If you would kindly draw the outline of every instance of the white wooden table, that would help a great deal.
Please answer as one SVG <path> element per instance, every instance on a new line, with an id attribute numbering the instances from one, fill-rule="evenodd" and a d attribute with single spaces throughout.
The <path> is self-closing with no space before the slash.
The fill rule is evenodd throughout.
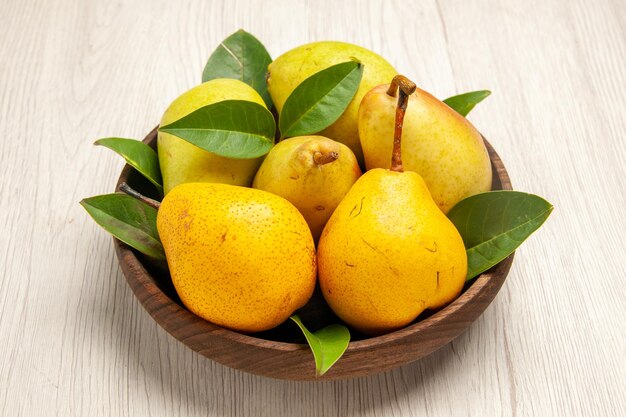
<path id="1" fill-rule="evenodd" d="M 386 416 L 524 416 L 626 416 L 626 224 L 625 47 L 626 8 L 622 0 L 438 1 L 173 1 L 2 0 L 0 10 L 0 416 Z M 511 273 L 495 301 L 470 330 L 446 347 L 417 363 L 380 375 L 348 381 L 317 383 L 291 383 L 249 375 L 224 367 L 193 352 L 162 330 L 137 302 L 121 274 L 109 236 L 92 221 L 78 203 L 82 197 L 111 192 L 123 162 L 114 153 L 90 145 L 96 138 L 110 136 L 141 138 L 156 124 L 166 106 L 180 93 L 199 82 L 205 60 L 222 39 L 241 27 L 261 38 L 273 56 L 305 42 L 326 39 L 351 41 L 379 52 L 420 85 L 441 98 L 476 89 L 490 88 L 494 93 L 469 116 L 502 156 L 516 188 L 544 196 L 557 207 L 545 226 L 519 249 Z"/>

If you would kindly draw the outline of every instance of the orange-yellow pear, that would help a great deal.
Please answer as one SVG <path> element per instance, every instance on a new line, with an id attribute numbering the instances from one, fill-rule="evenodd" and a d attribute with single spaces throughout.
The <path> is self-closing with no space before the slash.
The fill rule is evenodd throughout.
<path id="1" fill-rule="evenodd" d="M 165 252 L 174 287 L 186 307 L 195 314 L 218 325 L 243 332 L 255 332 L 270 329 L 285 321 L 295 310 L 305 305 L 313 293 L 316 279 L 316 260 L 314 243 L 306 222 L 297 209 L 285 199 L 265 191 L 219 183 L 186 183 L 173 188 L 163 199 L 157 214 L 157 227 Z"/>
<path id="2" fill-rule="evenodd" d="M 426 309 L 442 307 L 456 298 L 464 286 L 467 270 L 467 256 L 462 239 L 455 227 L 435 204 L 422 178 L 416 173 L 402 170 L 400 138 L 407 97 L 416 85 L 400 75 L 394 78 L 401 88 L 396 123 L 392 169 L 372 169 L 361 176 L 338 206 L 325 227 L 318 244 L 318 268 L 320 285 L 324 296 L 332 310 L 344 321 L 361 332 L 372 335 L 383 334 L 408 325 Z"/>
<path id="3" fill-rule="evenodd" d="M 379 55 L 365 48 L 348 43 L 333 41 L 321 41 L 302 45 L 287 52 L 276 59 L 269 65 L 267 81 L 269 93 L 279 113 L 288 97 L 301 82 L 314 74 L 331 66 L 356 59 L 363 64 L 363 73 L 359 87 L 354 97 L 342 115 L 330 126 L 318 134 L 343 143 L 350 147 L 359 161 L 364 161 L 358 134 L 357 120 L 359 104 L 364 95 L 376 85 L 388 82 L 397 72 L 386 60 Z"/>
<path id="4" fill-rule="evenodd" d="M 177 185 L 188 182 L 214 182 L 245 186 L 249 186 L 263 158 L 241 159 L 227 158 L 204 150 L 172 134 L 159 131 L 157 144 L 160 167 L 163 179 L 164 192 L 167 193 Z M 187 91 L 174 100 L 166 110 L 161 120 L 161 127 L 172 123 L 204 106 L 226 100 L 239 100 L 250 101 L 265 106 L 263 99 L 252 87 L 239 80 L 222 78 L 209 81 L 199 85 Z"/>
<path id="5" fill-rule="evenodd" d="M 348 191 L 362 173 L 353 152 L 346 146 L 323 136 L 300 136 L 284 140 L 275 145 L 266 157 L 253 181 L 253 187 L 277 194 L 294 204 L 302 214 L 310 227 L 313 237 L 316 242 L 330 216 Z"/>
<path id="6" fill-rule="evenodd" d="M 433 199 L 443 212 L 447 213 L 456 203 L 465 198 L 491 189 L 492 173 L 490 160 L 481 135 L 467 119 L 427 92 L 418 88 L 411 96 L 411 104 L 408 108 L 404 122 L 402 138 L 402 158 L 404 169 L 418 173 L 426 183 Z M 377 86 L 365 95 L 360 106 L 358 119 L 359 133 L 367 169 L 378 168 L 389 168 L 392 154 L 395 105 L 396 98 L 388 93 L 389 84 Z"/>

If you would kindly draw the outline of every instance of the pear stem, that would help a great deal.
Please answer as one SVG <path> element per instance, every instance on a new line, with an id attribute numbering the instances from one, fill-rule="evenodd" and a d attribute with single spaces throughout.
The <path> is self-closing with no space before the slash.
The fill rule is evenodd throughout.
<path id="1" fill-rule="evenodd" d="M 338 152 L 330 152 L 324 153 L 319 151 L 315 151 L 313 155 L 313 159 L 316 165 L 324 165 L 333 162 L 338 159 L 339 155 Z"/>
<path id="2" fill-rule="evenodd" d="M 395 127 L 391 166 L 390 171 L 403 172 L 403 169 L 401 155 L 401 138 L 404 118 L 410 95 L 416 90 L 416 84 L 404 76 L 402 75 L 396 75 L 393 79 L 387 92 L 389 96 L 396 97 L 396 91 L 399 91 L 395 119 Z"/>
<path id="3" fill-rule="evenodd" d="M 161 203 L 155 200 L 145 196 L 140 193 L 129 186 L 126 182 L 122 182 L 118 188 L 119 190 L 128 195 L 129 195 L 158 210 L 160 207 Z"/>

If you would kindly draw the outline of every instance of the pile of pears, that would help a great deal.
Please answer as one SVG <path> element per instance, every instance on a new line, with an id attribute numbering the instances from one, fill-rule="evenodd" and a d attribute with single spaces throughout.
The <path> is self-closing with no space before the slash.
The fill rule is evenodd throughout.
<path id="1" fill-rule="evenodd" d="M 359 46 L 338 42 L 318 42 L 298 47 L 284 54 L 268 65 L 267 87 L 278 116 L 291 92 L 307 78 L 330 66 L 356 58 L 364 67 L 358 90 L 344 112 L 332 125 L 315 135 L 282 139 L 263 158 L 233 159 L 210 153 L 170 133 L 159 132 L 157 148 L 165 195 L 158 211 L 157 227 L 177 294 L 190 311 L 215 324 L 242 332 L 259 332 L 278 326 L 310 300 L 317 282 L 328 305 L 345 323 L 366 335 L 379 335 L 404 327 L 416 319 L 426 309 L 439 309 L 457 298 L 464 286 L 467 270 L 467 256 L 461 236 L 445 215 L 457 202 L 471 195 L 491 190 L 491 163 L 480 133 L 461 115 L 401 75 L 382 57 Z M 160 125 L 169 124 L 202 107 L 225 100 L 244 100 L 267 106 L 254 88 L 239 80 L 219 78 L 204 83 L 182 94 L 167 108 Z"/>

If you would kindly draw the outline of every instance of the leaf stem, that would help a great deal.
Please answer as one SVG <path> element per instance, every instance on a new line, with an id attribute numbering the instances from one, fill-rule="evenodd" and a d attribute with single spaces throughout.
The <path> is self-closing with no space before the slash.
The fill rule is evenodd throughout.
<path id="1" fill-rule="evenodd" d="M 404 76 L 402 75 L 396 75 L 392 80 L 389 88 L 386 93 L 394 98 L 396 95 L 396 91 L 399 91 L 395 119 L 395 125 L 391 167 L 391 171 L 399 172 L 403 172 L 403 169 L 401 155 L 401 141 L 403 122 L 410 95 L 416 90 L 416 84 Z"/>
<path id="2" fill-rule="evenodd" d="M 125 182 L 122 182 L 118 188 L 122 192 L 129 195 L 158 210 L 160 207 L 161 203 L 155 200 L 145 196 L 140 193 L 132 188 Z"/>

